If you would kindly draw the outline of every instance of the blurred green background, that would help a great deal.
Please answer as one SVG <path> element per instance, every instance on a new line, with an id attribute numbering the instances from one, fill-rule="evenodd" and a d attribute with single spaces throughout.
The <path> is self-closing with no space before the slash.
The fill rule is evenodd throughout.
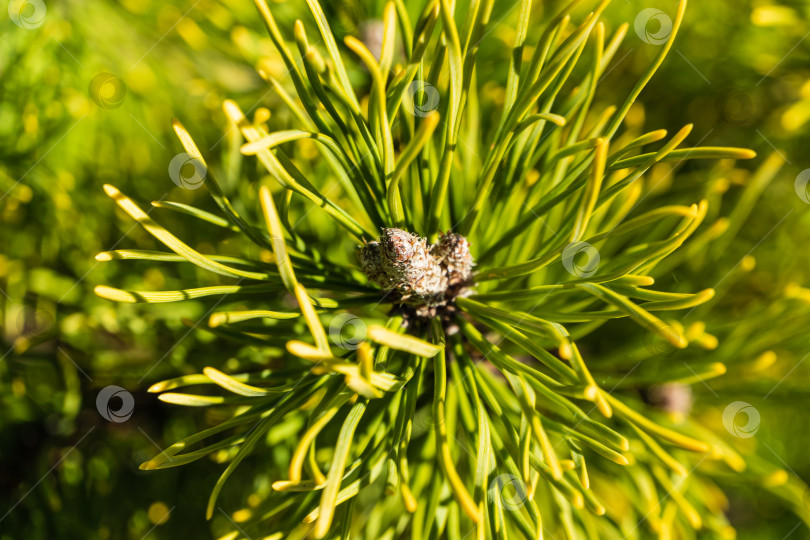
<path id="1" fill-rule="evenodd" d="M 204 190 L 181 190 L 168 176 L 169 161 L 182 150 L 171 129 L 172 116 L 181 120 L 217 166 L 227 191 L 241 192 L 240 176 L 252 174 L 234 156 L 240 141 L 220 110 L 223 98 L 235 99 L 247 112 L 266 107 L 269 127 L 290 126 L 289 114 L 253 69 L 259 65 L 283 81 L 285 73 L 251 1 L 96 1 L 72 0 L 60 2 L 28 2 L 17 20 L 19 1 L 0 13 L 0 321 L 0 539 L 79 538 L 87 539 L 214 538 L 231 523 L 224 513 L 205 523 L 202 508 L 222 467 L 210 460 L 155 473 L 139 472 L 137 465 L 207 420 L 205 414 L 174 410 L 144 392 L 152 382 L 206 367 L 259 364 L 255 353 L 194 327 L 205 316 L 206 304 L 114 305 L 93 295 L 95 285 L 164 289 L 211 279 L 191 265 L 107 264 L 94 260 L 95 253 L 116 248 L 156 249 L 152 239 L 117 211 L 100 186 L 109 182 L 140 201 L 170 200 L 210 206 Z M 709 250 L 695 249 L 676 258 L 657 282 L 674 291 L 717 287 L 719 295 L 708 307 L 685 317 L 684 325 L 702 319 L 721 345 L 710 353 L 730 367 L 726 377 L 693 387 L 694 415 L 712 430 L 723 431 L 721 416 L 726 405 L 738 399 L 754 405 L 762 417 L 757 437 L 734 440 L 755 466 L 765 461 L 806 482 L 810 479 L 810 392 L 809 290 L 810 207 L 795 191 L 796 176 L 810 165 L 810 2 L 693 1 L 672 53 L 633 111 L 631 122 L 675 131 L 688 122 L 696 124 L 688 143 L 750 147 L 760 154 L 753 164 L 680 165 L 675 185 L 665 165 L 651 173 L 661 186 L 643 203 L 651 206 L 709 198 L 714 213 L 705 228 L 727 217 L 726 228 Z M 790 507 L 810 504 L 808 493 L 781 500 L 766 490 L 721 479 L 729 488 L 729 516 L 740 538 L 809 538 L 808 530 Z M 635 32 L 635 17 L 654 2 L 615 0 L 604 14 L 610 26 L 630 23 L 627 38 L 601 83 L 597 99 L 609 103 L 623 98 L 657 51 Z M 153 208 L 161 223 L 201 252 L 238 250 L 240 240 L 223 229 L 194 227 L 177 214 Z M 382 11 L 383 1 L 323 2 L 337 35 L 361 33 Z M 497 45 L 482 48 L 482 65 L 499 69 L 498 42 L 511 43 L 516 1 L 498 0 L 488 38 Z M 112 384 L 128 389 L 135 398 L 134 414 L 125 422 L 107 422 L 96 409 L 98 390 Z M 295 17 L 306 17 L 303 1 L 270 3 L 288 37 Z M 243 492 L 263 488 L 266 477 L 242 471 Z M 226 489 L 223 505 L 230 512 L 244 503 L 244 493 Z M 627 353 L 608 340 L 600 346 L 611 354 Z M 496 97 L 499 90 L 480 73 L 481 84 Z M 651 7 L 673 9 L 672 1 Z"/>

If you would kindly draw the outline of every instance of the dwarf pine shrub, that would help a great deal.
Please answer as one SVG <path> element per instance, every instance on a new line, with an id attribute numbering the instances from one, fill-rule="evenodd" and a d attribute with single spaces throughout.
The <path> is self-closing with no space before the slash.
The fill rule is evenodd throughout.
<path id="1" fill-rule="evenodd" d="M 257 480 L 242 494 L 246 508 L 229 514 L 226 538 L 466 538 L 562 538 L 729 535 L 722 492 L 701 467 L 709 461 L 720 476 L 742 470 L 741 458 L 720 436 L 688 419 L 688 385 L 724 374 L 719 362 L 690 365 L 666 361 L 673 349 L 715 349 L 717 342 L 704 325 L 685 328 L 667 314 L 695 308 L 714 297 L 712 288 L 682 294 L 655 289 L 651 272 L 681 253 L 708 213 L 709 200 L 649 207 L 647 173 L 657 164 L 695 159 L 749 159 L 755 153 L 739 148 L 681 147 L 692 129 L 642 131 L 624 120 L 672 46 L 687 6 L 683 0 L 672 14 L 672 30 L 643 75 L 616 104 L 600 103 L 597 92 L 630 27 L 609 28 L 600 18 L 609 2 L 603 0 L 583 15 L 572 1 L 555 14 L 521 0 L 511 48 L 500 53 L 491 35 L 494 0 L 474 0 L 463 10 L 450 0 L 426 0 L 415 18 L 403 0 L 386 3 L 379 51 L 351 36 L 340 47 L 317 0 L 306 0 L 316 24 L 279 28 L 265 0 L 255 0 L 292 84 L 259 70 L 298 126 L 269 133 L 264 112 L 251 118 L 230 100 L 223 110 L 245 139 L 241 154 L 254 157 L 265 171 L 243 170 L 241 198 L 234 199 L 180 120 L 173 123 L 185 153 L 173 173 L 179 186 L 207 188 L 219 213 L 175 202 L 155 203 L 208 226 L 224 227 L 247 241 L 242 254 L 205 255 L 172 234 L 114 186 L 104 186 L 108 195 L 171 252 L 121 250 L 101 253 L 96 258 L 188 262 L 221 277 L 217 284 L 165 291 L 133 291 L 98 286 L 97 295 L 121 302 L 170 302 L 211 297 L 209 331 L 260 352 L 262 368 L 237 373 L 216 365 L 152 385 L 162 402 L 220 410 L 208 428 L 183 438 L 141 466 L 149 470 L 185 465 L 208 456 L 225 467 L 209 498 L 207 517 L 224 512 L 217 502 L 228 478 L 253 453 Z M 631 366 L 600 353 L 592 340 L 629 321 L 636 326 Z M 491 74 L 504 74 L 493 93 Z"/>

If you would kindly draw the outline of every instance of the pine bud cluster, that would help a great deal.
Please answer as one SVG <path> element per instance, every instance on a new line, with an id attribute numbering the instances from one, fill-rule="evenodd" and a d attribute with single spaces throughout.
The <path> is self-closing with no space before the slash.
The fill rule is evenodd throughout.
<path id="1" fill-rule="evenodd" d="M 434 316 L 444 308 L 451 306 L 456 297 L 467 294 L 467 288 L 471 280 L 474 263 L 469 244 L 463 236 L 450 232 L 440 235 L 438 243 L 428 246 L 427 239 L 398 228 L 382 229 L 382 233 L 377 241 L 369 242 L 360 248 L 359 257 L 362 269 L 369 279 L 385 290 L 399 295 L 399 303 L 409 306 L 416 315 L 422 317 Z"/>

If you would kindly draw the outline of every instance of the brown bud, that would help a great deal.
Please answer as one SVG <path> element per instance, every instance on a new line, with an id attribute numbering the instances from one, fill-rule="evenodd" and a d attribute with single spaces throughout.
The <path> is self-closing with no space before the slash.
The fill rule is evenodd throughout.
<path id="1" fill-rule="evenodd" d="M 396 228 L 382 229 L 380 238 L 363 246 L 359 252 L 361 268 L 370 280 L 388 291 L 398 293 L 400 304 L 407 305 L 415 316 L 424 318 L 434 316 L 457 297 L 467 293 L 465 286 L 471 279 L 473 262 L 468 243 L 464 237 L 453 233 L 444 234 L 436 245 L 428 246 L 426 239 L 412 233 Z"/>
<path id="2" fill-rule="evenodd" d="M 462 236 L 455 233 L 449 232 L 440 236 L 439 243 L 432 247 L 434 255 L 440 263 L 446 270 L 448 281 L 450 286 L 456 286 L 468 282 L 472 276 L 472 269 L 474 262 L 470 250 L 469 242 Z"/>

